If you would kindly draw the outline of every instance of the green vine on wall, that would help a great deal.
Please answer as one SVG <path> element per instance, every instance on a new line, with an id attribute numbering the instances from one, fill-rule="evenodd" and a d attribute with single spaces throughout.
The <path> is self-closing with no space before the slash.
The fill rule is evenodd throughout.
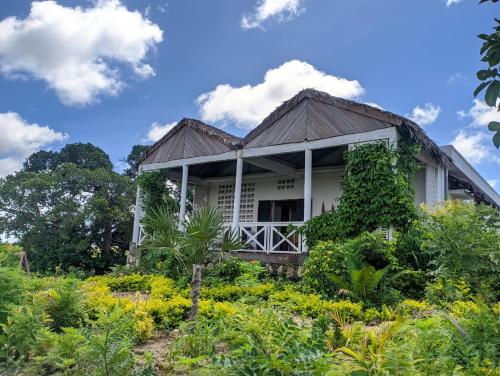
<path id="1" fill-rule="evenodd" d="M 140 174 L 137 179 L 137 183 L 141 189 L 142 202 L 142 206 L 146 216 L 161 207 L 164 207 L 173 210 L 178 210 L 178 204 L 175 198 L 176 193 L 172 187 L 167 184 L 167 177 L 163 171 L 153 171 Z"/>
<path id="2" fill-rule="evenodd" d="M 364 144 L 352 148 L 346 152 L 346 169 L 342 184 L 342 194 L 337 211 L 323 214 L 308 221 L 303 228 L 309 248 L 320 240 L 337 240 L 355 236 L 365 231 L 372 231 L 379 227 L 393 227 L 404 231 L 416 217 L 416 210 L 412 180 L 418 168 L 415 157 L 420 146 L 402 139 L 396 148 L 383 142 Z"/>

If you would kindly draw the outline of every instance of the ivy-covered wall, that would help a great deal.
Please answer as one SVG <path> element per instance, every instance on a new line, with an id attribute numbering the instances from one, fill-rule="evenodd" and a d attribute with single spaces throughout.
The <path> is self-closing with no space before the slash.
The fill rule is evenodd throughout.
<path id="1" fill-rule="evenodd" d="M 309 246 L 313 245 L 320 240 L 333 240 L 355 236 L 365 231 L 371 231 L 379 227 L 393 227 L 404 231 L 416 216 L 415 195 L 412 185 L 412 180 L 418 168 L 415 157 L 419 149 L 417 145 L 401 140 L 397 147 L 382 142 L 363 144 L 350 149 L 346 152 L 346 169 L 342 185 L 342 195 L 336 212 L 323 214 L 310 220 L 303 228 Z"/>

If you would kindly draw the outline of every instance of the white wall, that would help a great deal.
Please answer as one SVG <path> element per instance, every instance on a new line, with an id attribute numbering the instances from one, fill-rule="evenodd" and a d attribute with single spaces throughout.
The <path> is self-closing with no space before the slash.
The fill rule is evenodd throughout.
<path id="1" fill-rule="evenodd" d="M 294 185 L 293 189 L 278 190 L 278 180 L 286 178 L 275 174 L 263 177 L 247 176 L 243 176 L 243 184 L 247 182 L 255 182 L 253 220 L 257 221 L 258 201 L 271 200 L 303 199 L 304 178 L 294 178 Z M 312 182 L 312 216 L 320 215 L 323 202 L 326 210 L 330 210 L 332 205 L 337 207 L 341 192 L 340 184 L 343 172 L 339 171 L 313 171 Z M 234 184 L 234 180 L 223 179 L 211 181 L 209 188 L 208 201 L 211 206 L 217 206 L 218 202 L 218 189 L 220 184 Z"/>
<path id="2" fill-rule="evenodd" d="M 415 191 L 415 204 L 418 206 L 426 202 L 426 170 L 425 166 L 422 166 L 417 172 L 413 180 L 412 184 Z"/>

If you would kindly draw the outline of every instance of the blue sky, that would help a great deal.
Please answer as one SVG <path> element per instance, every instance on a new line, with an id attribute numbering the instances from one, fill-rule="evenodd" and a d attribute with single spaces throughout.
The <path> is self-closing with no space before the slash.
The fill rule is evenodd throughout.
<path id="1" fill-rule="evenodd" d="M 41 149 L 56 149 L 68 142 L 92 142 L 108 152 L 118 169 L 133 144 L 150 142 L 183 117 L 199 118 L 238 135 L 244 135 L 271 109 L 300 89 L 311 86 L 362 102 L 376 104 L 387 110 L 417 119 L 439 145 L 453 143 L 489 181 L 500 183 L 500 154 L 492 145 L 486 122 L 500 117 L 471 96 L 476 84 L 475 72 L 482 67 L 478 54 L 480 43 L 477 34 L 490 31 L 499 6 L 491 4 L 478 5 L 476 0 L 424 0 L 412 1 L 390 0 L 210 0 L 99 0 L 62 0 L 34 3 L 22 0 L 2 0 L 0 7 L 0 132 L 0 176 L 15 171 L 28 153 Z"/>

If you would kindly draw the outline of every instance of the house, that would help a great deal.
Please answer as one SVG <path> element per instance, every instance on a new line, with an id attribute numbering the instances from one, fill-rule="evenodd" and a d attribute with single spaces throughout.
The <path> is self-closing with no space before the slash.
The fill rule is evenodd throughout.
<path id="1" fill-rule="evenodd" d="M 331 96 L 326 93 L 307 88 L 285 102 L 269 115 L 244 138 L 239 138 L 195 119 L 183 119 L 148 150 L 139 168 L 140 172 L 167 169 L 169 179 L 181 182 L 180 220 L 185 217 L 188 184 L 194 188 L 194 208 L 213 204 L 221 209 L 228 226 L 239 232 L 249 247 L 243 251 L 249 259 L 263 254 L 267 255 L 267 260 L 299 262 L 306 250 L 300 235 L 295 231 L 287 231 L 288 225 L 298 225 L 336 206 L 341 195 L 341 182 L 345 167 L 344 153 L 351 145 L 382 140 L 396 144 L 399 137 L 409 137 L 422 147 L 417 159 L 422 166 L 414 180 L 415 204 L 425 203 L 432 206 L 446 198 L 472 200 L 500 207 L 500 197 L 453 146 L 438 147 L 417 124 L 404 117 L 363 104 Z M 140 191 L 138 191 L 133 238 L 133 243 L 140 244 L 143 237 L 140 222 Z"/>

